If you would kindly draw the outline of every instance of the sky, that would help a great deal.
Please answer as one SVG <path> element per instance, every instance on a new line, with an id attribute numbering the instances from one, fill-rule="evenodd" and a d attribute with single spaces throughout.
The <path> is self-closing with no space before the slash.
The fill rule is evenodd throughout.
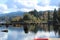
<path id="1" fill-rule="evenodd" d="M 0 0 L 0 13 L 6 13 L 19 11 L 27 12 L 35 9 L 38 11 L 40 11 L 43 10 L 41 11 L 48 10 L 54 10 L 56 8 L 57 10 L 60 2 L 60 0 Z"/>

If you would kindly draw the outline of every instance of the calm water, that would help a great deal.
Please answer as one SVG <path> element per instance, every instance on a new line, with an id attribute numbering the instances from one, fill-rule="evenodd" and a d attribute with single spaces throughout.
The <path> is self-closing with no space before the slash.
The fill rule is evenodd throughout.
<path id="1" fill-rule="evenodd" d="M 36 34 L 32 32 L 26 33 L 28 34 L 24 33 L 23 27 L 19 28 L 15 28 L 10 26 L 8 29 L 8 33 L 4 32 L 1 32 L 1 30 L 7 29 L 3 26 L 1 27 L 0 28 L 0 40 L 33 40 L 35 38 L 50 38 L 48 37 L 53 38 L 54 38 L 58 37 L 58 33 L 55 35 L 54 31 L 48 32 L 40 31 L 39 30 Z"/>

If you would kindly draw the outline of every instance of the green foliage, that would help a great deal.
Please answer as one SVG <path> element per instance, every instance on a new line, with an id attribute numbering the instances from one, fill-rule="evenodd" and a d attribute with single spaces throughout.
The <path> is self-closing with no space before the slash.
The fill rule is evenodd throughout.
<path id="1" fill-rule="evenodd" d="M 39 16 L 38 12 L 36 11 L 38 10 L 33 9 L 35 10 L 28 12 L 32 15 L 33 15 L 38 18 Z"/>
<path id="2" fill-rule="evenodd" d="M 58 17 L 59 23 L 60 21 L 60 7 L 58 10 L 58 15 L 57 13 Z"/>
<path id="3" fill-rule="evenodd" d="M 58 15 L 60 18 L 60 7 L 58 10 Z"/>
<path id="4" fill-rule="evenodd" d="M 40 22 L 40 19 L 36 17 L 35 16 L 28 13 L 29 14 L 25 14 L 23 17 L 23 20 L 26 22 Z"/>
<path id="5" fill-rule="evenodd" d="M 19 16 L 17 16 L 13 18 L 12 17 L 11 21 L 20 21 L 22 18 Z"/>
<path id="6" fill-rule="evenodd" d="M 57 12 L 55 8 L 53 15 L 53 20 L 56 20 L 57 16 Z"/>
<path id="7" fill-rule="evenodd" d="M 23 20 L 31 20 L 32 19 L 32 15 L 28 14 L 26 14 L 23 16 Z"/>

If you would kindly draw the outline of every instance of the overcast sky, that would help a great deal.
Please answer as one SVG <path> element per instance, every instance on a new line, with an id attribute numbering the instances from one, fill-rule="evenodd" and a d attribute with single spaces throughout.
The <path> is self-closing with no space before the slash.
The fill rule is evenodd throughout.
<path id="1" fill-rule="evenodd" d="M 31 10 L 36 9 L 37 11 L 44 10 L 53 10 L 55 7 L 57 9 L 60 2 L 60 0 L 0 0 L 0 13 L 5 13 L 18 11 L 23 11 L 27 12 Z"/>

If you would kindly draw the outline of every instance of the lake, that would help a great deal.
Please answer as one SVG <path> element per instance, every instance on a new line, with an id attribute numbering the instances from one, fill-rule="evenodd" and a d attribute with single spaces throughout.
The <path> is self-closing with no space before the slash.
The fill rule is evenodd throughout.
<path id="1" fill-rule="evenodd" d="M 40 30 L 36 33 L 34 33 L 30 31 L 27 33 L 24 32 L 23 27 L 21 27 L 19 28 L 10 26 L 8 29 L 8 32 L 1 32 L 1 30 L 7 29 L 4 27 L 6 26 L 2 26 L 1 28 L 0 26 L 0 40 L 33 40 L 35 38 L 58 38 L 58 32 L 55 36 L 55 32 L 53 31 L 49 32 L 45 31 L 47 32 L 43 31 L 40 31 Z"/>

